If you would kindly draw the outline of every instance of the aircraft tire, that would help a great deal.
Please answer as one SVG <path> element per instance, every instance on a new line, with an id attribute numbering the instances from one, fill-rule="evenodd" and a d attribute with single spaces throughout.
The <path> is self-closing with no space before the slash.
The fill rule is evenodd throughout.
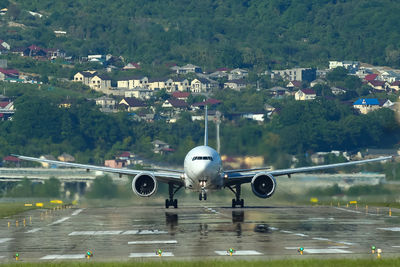
<path id="1" fill-rule="evenodd" d="M 241 199 L 240 202 L 241 209 L 242 208 L 244 207 L 244 199 Z"/>
<path id="2" fill-rule="evenodd" d="M 202 195 L 203 194 L 199 193 L 199 198 L 200 202 L 202 199 Z"/>
<path id="3" fill-rule="evenodd" d="M 173 202 L 173 204 L 174 208 L 178 208 L 178 201 L 176 198 Z"/>
<path id="4" fill-rule="evenodd" d="M 170 205 L 169 199 L 166 199 L 165 202 L 165 208 L 167 208 L 168 209 Z"/>
<path id="5" fill-rule="evenodd" d="M 207 200 L 207 194 L 204 194 L 204 200 Z"/>
<path id="6" fill-rule="evenodd" d="M 234 199 L 232 199 L 232 208 L 235 208 L 236 206 L 236 200 Z"/>

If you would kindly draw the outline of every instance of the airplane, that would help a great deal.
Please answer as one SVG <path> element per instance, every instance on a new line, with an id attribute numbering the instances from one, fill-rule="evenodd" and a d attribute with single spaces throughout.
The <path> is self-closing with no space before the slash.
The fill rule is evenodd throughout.
<path id="1" fill-rule="evenodd" d="M 247 169 L 223 170 L 221 158 L 218 152 L 208 145 L 208 114 L 206 105 L 205 113 L 204 145 L 195 147 L 188 152 L 184 160 L 184 170 L 165 169 L 143 170 L 124 169 L 57 161 L 37 158 L 19 155 L 12 155 L 22 160 L 41 162 L 48 163 L 54 165 L 85 169 L 88 171 L 93 170 L 119 174 L 120 178 L 123 175 L 134 176 L 132 183 L 132 191 L 141 197 L 150 197 L 156 193 L 158 186 L 158 182 L 167 183 L 169 190 L 169 198 L 165 200 L 165 208 L 173 207 L 178 209 L 178 200 L 174 199 L 174 195 L 182 188 L 199 192 L 199 200 L 207 200 L 207 192 L 210 190 L 220 190 L 226 188 L 230 189 L 234 193 L 235 197 L 232 201 L 232 208 L 240 207 L 244 208 L 244 201 L 241 197 L 241 185 L 247 183 L 251 183 L 252 192 L 259 198 L 270 198 L 275 192 L 277 185 L 275 177 L 286 175 L 290 178 L 292 174 L 309 172 L 353 165 L 394 159 L 390 156 L 349 162 L 305 167 L 274 170 L 270 170 L 266 167 Z"/>

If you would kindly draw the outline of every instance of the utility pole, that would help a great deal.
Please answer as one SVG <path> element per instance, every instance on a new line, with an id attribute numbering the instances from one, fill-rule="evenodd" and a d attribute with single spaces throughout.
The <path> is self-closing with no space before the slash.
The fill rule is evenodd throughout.
<path id="1" fill-rule="evenodd" d="M 217 144 L 217 152 L 220 153 L 220 127 L 221 119 L 220 121 L 221 113 L 218 111 L 216 111 L 216 120 L 215 118 L 216 128 Z"/>

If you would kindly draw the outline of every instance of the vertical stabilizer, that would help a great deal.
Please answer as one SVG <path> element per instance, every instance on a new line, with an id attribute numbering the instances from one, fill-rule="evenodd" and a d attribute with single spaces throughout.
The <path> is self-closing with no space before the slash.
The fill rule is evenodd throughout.
<path id="1" fill-rule="evenodd" d="M 207 146 L 208 146 L 208 116 L 207 103 L 205 106 L 205 126 L 204 141 L 204 145 Z"/>

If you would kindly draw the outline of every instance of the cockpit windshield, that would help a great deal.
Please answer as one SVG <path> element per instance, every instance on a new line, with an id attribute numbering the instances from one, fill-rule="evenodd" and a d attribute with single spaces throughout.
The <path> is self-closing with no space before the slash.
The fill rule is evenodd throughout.
<path id="1" fill-rule="evenodd" d="M 213 158 L 209 156 L 196 156 L 192 158 L 192 161 L 199 160 L 206 160 L 213 161 Z"/>

